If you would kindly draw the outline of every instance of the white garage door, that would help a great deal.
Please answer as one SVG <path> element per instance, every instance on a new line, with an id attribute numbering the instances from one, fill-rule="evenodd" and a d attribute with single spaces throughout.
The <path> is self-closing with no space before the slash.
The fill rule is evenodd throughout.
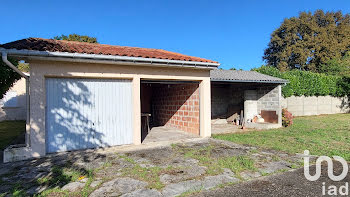
<path id="1" fill-rule="evenodd" d="M 131 144 L 133 140 L 132 113 L 132 88 L 130 80 L 100 79 L 80 79 L 58 78 L 46 78 L 46 100 L 47 104 L 46 115 L 46 142 L 47 152 L 54 152 L 74 150 L 126 144 Z"/>

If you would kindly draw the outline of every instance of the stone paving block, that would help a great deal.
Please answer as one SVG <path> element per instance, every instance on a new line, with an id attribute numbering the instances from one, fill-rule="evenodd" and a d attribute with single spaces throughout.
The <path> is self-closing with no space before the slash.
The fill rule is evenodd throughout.
<path id="1" fill-rule="evenodd" d="M 137 190 L 133 192 L 125 194 L 124 194 L 120 197 L 161 197 L 162 195 L 159 191 L 152 189 L 141 189 Z"/>
<path id="2" fill-rule="evenodd" d="M 114 195 L 118 196 L 135 191 L 136 190 L 145 188 L 148 184 L 145 182 L 129 178 L 117 178 L 110 181 L 103 184 L 102 184 L 100 188 L 91 193 L 90 197 L 110 196 L 114 196 Z"/>

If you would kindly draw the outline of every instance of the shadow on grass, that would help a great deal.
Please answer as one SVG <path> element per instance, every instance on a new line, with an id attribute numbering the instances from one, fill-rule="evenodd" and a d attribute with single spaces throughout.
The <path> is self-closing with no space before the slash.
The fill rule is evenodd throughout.
<path id="1" fill-rule="evenodd" d="M 0 172 L 5 169 L 9 169 L 7 173 L 1 175 L 2 179 L 0 179 L 0 196 L 6 195 L 15 196 L 28 196 L 32 195 L 36 196 L 59 195 L 66 195 L 71 193 L 67 191 L 63 191 L 62 187 L 71 182 L 75 182 L 84 179 L 85 186 L 81 191 L 73 192 L 72 194 L 76 193 L 79 197 L 82 192 L 89 193 L 89 185 L 94 177 L 94 170 L 99 168 L 106 161 L 106 155 L 94 153 L 91 149 L 86 151 L 76 151 L 65 153 L 59 153 L 55 155 L 51 155 L 48 157 L 34 160 L 10 163 L 0 164 Z"/>

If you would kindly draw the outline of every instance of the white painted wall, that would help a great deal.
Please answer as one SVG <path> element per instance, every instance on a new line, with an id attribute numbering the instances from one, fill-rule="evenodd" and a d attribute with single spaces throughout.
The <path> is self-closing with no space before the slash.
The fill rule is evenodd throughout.
<path id="1" fill-rule="evenodd" d="M 26 89 L 25 80 L 26 79 L 22 78 L 21 79 L 14 83 L 14 84 L 4 96 L 0 101 L 0 121 L 9 120 L 25 120 L 26 118 Z"/>

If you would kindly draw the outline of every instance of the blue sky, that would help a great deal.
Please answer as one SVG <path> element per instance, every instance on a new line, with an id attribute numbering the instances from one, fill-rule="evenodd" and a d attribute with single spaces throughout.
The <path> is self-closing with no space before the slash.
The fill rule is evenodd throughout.
<path id="1" fill-rule="evenodd" d="M 300 11 L 313 11 L 317 9 L 322 9 L 326 11 L 336 11 L 340 10 L 344 13 L 350 13 L 350 0 L 344 0 L 248 0 L 244 1 L 204 0 L 199 1 L 191 0 L 155 0 L 93 1 L 86 0 L 82 1 L 50 1 L 46 0 L 28 1 L 3 0 L 1 4 L 1 15 L 0 44 L 28 37 L 34 37 L 51 38 L 57 35 L 75 33 L 97 37 L 100 43 L 125 46 L 132 46 L 162 49 L 219 61 L 224 69 L 233 67 L 246 70 L 263 64 L 262 58 L 263 52 L 269 42 L 270 36 L 274 29 L 278 28 L 285 17 L 297 16 Z"/>

